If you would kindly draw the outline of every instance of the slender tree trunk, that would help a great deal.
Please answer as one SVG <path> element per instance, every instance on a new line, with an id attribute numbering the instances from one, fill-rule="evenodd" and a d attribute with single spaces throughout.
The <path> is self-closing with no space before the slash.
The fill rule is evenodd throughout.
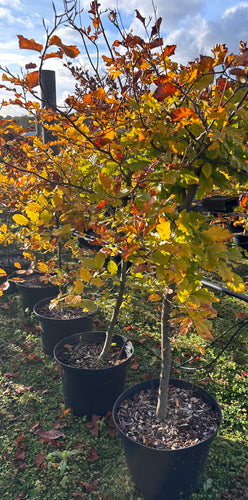
<path id="1" fill-rule="evenodd" d="M 111 346 L 114 330 L 117 320 L 120 308 L 123 301 L 123 297 L 125 289 L 127 270 L 127 261 L 126 261 L 122 259 L 121 262 L 121 273 L 119 291 L 116 302 L 109 326 L 106 332 L 105 342 L 101 353 L 100 356 L 103 360 L 107 354 Z"/>
<path id="2" fill-rule="evenodd" d="M 161 421 L 165 422 L 167 414 L 168 400 L 169 382 L 171 367 L 170 337 L 170 316 L 172 305 L 172 301 L 174 294 L 174 288 L 169 292 L 165 289 L 162 302 L 161 323 L 161 367 L 159 388 L 158 401 L 156 411 L 156 418 Z"/>

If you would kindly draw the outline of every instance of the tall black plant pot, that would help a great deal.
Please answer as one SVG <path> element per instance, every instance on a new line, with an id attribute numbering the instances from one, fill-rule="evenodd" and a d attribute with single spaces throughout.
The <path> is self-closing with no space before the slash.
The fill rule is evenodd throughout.
<path id="1" fill-rule="evenodd" d="M 79 333 L 68 337 L 57 344 L 54 350 L 54 356 L 61 368 L 63 390 L 65 407 L 72 409 L 73 415 L 80 416 L 86 415 L 90 418 L 94 414 L 104 416 L 107 412 L 112 410 L 115 400 L 124 389 L 127 369 L 128 364 L 133 354 L 133 347 L 131 342 L 121 335 L 114 335 L 113 341 L 121 351 L 121 357 L 124 361 L 109 368 L 97 369 L 89 369 L 77 367 L 73 367 L 61 361 L 60 356 L 61 349 L 65 344 L 74 345 L 83 342 L 90 344 L 94 343 L 103 345 L 105 337 L 105 332 L 101 331 L 95 331 L 91 332 Z"/>
<path id="2" fill-rule="evenodd" d="M 59 291 L 59 287 L 50 283 L 39 286 L 30 286 L 28 282 L 28 277 L 22 282 L 16 282 L 16 285 L 21 296 L 22 306 L 25 313 L 28 308 L 30 314 L 33 310 L 33 308 L 36 303 L 41 300 L 41 299 L 58 295 Z"/>
<path id="3" fill-rule="evenodd" d="M 150 381 L 146 381 L 138 384 L 132 387 L 121 394 L 115 403 L 113 409 L 113 418 L 119 434 L 123 443 L 127 463 L 131 476 L 137 487 L 143 494 L 146 500 L 176 500 L 187 497 L 194 492 L 198 490 L 202 483 L 204 471 L 210 445 L 216 435 L 218 430 L 208 438 L 193 446 L 172 450 L 163 450 L 145 446 L 128 437 L 122 430 L 119 425 L 117 415 L 120 405 L 124 400 L 132 398 L 142 390 L 147 391 L 150 387 Z M 184 381 L 171 379 L 170 384 L 174 386 L 193 391 L 194 396 L 202 398 L 209 406 L 215 410 L 219 418 L 219 427 L 221 423 L 221 411 L 215 399 L 206 391 L 202 388 Z M 159 379 L 152 381 L 156 389 L 159 384 Z"/>
<path id="4" fill-rule="evenodd" d="M 69 335 L 75 334 L 75 333 L 87 331 L 91 331 L 93 326 L 93 320 L 94 312 L 90 312 L 86 313 L 82 311 L 82 315 L 79 317 L 64 319 L 46 316 L 42 311 L 42 307 L 50 302 L 53 297 L 49 297 L 41 300 L 35 304 L 33 311 L 34 310 L 35 315 L 39 321 L 39 325 L 41 330 L 41 334 L 43 347 L 43 352 L 48 355 L 53 356 L 53 353 L 55 345 Z"/>

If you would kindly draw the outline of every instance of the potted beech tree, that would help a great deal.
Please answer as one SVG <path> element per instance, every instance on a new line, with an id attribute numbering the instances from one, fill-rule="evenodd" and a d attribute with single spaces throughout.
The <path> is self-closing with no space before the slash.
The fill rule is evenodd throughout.
<path id="1" fill-rule="evenodd" d="M 178 324 L 178 333 L 184 335 L 192 328 L 203 338 L 212 338 L 212 326 L 214 295 L 202 287 L 201 281 L 206 271 L 219 276 L 235 291 L 244 291 L 244 284 L 232 269 L 241 252 L 229 244 L 231 234 L 222 224 L 222 220 L 211 219 L 199 211 L 196 202 L 217 191 L 231 195 L 245 189 L 247 175 L 246 148 L 247 123 L 246 118 L 247 94 L 246 68 L 248 61 L 246 45 L 242 42 L 239 55 L 229 54 L 224 44 L 213 47 L 212 55 L 203 56 L 183 67 L 171 59 L 176 49 L 175 45 L 164 46 L 160 32 L 161 18 L 157 18 L 148 36 L 145 18 L 136 10 L 136 15 L 144 29 L 144 36 L 123 32 L 118 23 L 117 13 L 112 10 L 101 14 L 99 3 L 92 2 L 90 8 L 90 25 L 84 28 L 80 25 L 81 13 L 76 2 L 65 2 L 65 16 L 56 16 L 55 29 L 64 22 L 80 35 L 83 47 L 91 65 L 91 73 L 69 62 L 67 66 L 77 81 L 75 93 L 67 98 L 68 112 L 51 109 L 39 110 L 39 114 L 56 134 L 56 145 L 63 153 L 45 163 L 55 170 L 64 193 L 68 193 L 74 206 L 80 202 L 82 227 L 88 229 L 88 225 L 95 231 L 96 237 L 104 241 L 104 252 L 121 252 L 122 261 L 131 260 L 134 266 L 129 275 L 135 280 L 145 280 L 151 287 L 150 300 L 162 300 L 161 315 L 161 380 L 153 382 L 155 406 L 143 386 L 135 388 L 133 393 L 147 397 L 152 409 L 140 417 L 148 424 L 151 416 L 151 427 L 158 425 L 164 442 L 168 432 L 167 413 L 178 413 L 170 409 L 171 401 L 168 388 L 172 385 L 174 408 L 180 408 L 187 416 L 190 429 L 195 418 L 200 428 L 198 417 L 201 413 L 206 416 L 203 435 L 195 435 L 197 443 L 172 441 L 170 453 L 167 444 L 158 448 L 155 460 L 155 444 L 151 437 L 146 441 L 147 427 L 140 434 L 146 458 L 142 459 L 142 476 L 148 480 L 143 486 L 140 481 L 140 471 L 130 469 L 137 485 L 147 498 L 177 498 L 195 491 L 201 483 L 206 456 L 200 457 L 200 449 L 208 450 L 211 439 L 216 435 L 221 418 L 218 406 L 213 399 L 191 384 L 184 401 L 185 389 L 184 382 L 170 381 L 170 328 L 172 320 Z M 79 51 L 78 47 L 65 45 L 53 31 L 47 37 L 45 48 L 32 40 L 20 39 L 20 46 L 38 51 L 43 64 L 45 58 L 66 56 L 76 58 Z M 122 412 L 132 413 L 125 394 L 115 404 L 114 417 L 123 437 L 126 433 L 123 423 L 127 418 Z M 107 14 L 120 37 L 111 46 L 104 28 L 104 18 Z M 21 82 L 37 97 L 34 89 L 38 82 L 38 71 L 34 70 Z M 82 266 L 98 281 L 101 265 L 95 267 L 95 275 L 87 258 L 82 258 Z M 74 277 L 75 286 L 71 295 L 76 299 L 85 275 L 83 271 Z M 164 459 L 165 454 L 175 458 L 174 448 L 179 448 L 181 457 L 171 465 L 169 478 L 165 471 L 171 458 Z M 103 58 L 104 72 L 98 63 L 99 43 L 107 43 Z M 189 478 L 188 465 L 199 463 L 199 474 Z M 161 476 L 154 473 L 155 485 L 151 482 L 149 472 L 154 462 Z M 128 459 L 129 451 L 138 442 L 132 436 L 126 448 Z M 90 44 L 96 48 L 96 58 L 91 57 Z M 140 451 L 131 462 L 137 466 Z M 5 73 L 5 79 L 12 83 L 11 74 Z M 193 450 L 194 460 L 187 454 Z M 182 483 L 178 482 L 178 473 L 182 478 Z M 72 341 L 65 349 L 71 349 Z M 147 410 L 147 399 L 143 405 Z M 194 412 L 188 410 L 191 404 Z"/>

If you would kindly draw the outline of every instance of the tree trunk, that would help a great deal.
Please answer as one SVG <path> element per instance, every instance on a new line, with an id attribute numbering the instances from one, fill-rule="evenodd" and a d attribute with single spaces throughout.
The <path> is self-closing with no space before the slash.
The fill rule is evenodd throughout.
<path id="1" fill-rule="evenodd" d="M 121 271 L 120 284 L 119 291 L 114 310 L 111 319 L 109 326 L 106 332 L 106 336 L 104 345 L 101 353 L 100 356 L 103 360 L 105 356 L 106 356 L 111 346 L 114 330 L 115 324 L 116 324 L 120 308 L 123 301 L 123 297 L 125 289 L 127 270 L 127 261 L 126 261 L 122 259 L 121 262 Z"/>
<path id="2" fill-rule="evenodd" d="M 172 300 L 174 295 L 174 291 L 173 286 L 171 291 L 166 290 L 164 291 L 162 303 L 161 324 L 161 367 L 159 388 L 158 401 L 156 411 L 156 418 L 160 421 L 165 422 L 167 414 L 168 400 L 169 382 L 171 367 L 170 337 L 170 316 L 172 305 Z"/>

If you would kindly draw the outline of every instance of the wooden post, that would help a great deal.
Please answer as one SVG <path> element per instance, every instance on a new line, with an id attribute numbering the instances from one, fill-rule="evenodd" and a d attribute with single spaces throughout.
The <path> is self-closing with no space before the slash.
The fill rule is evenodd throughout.
<path id="1" fill-rule="evenodd" d="M 41 90 L 42 108 L 46 107 L 55 110 L 56 108 L 56 84 L 55 71 L 51 70 L 40 70 L 40 84 Z M 48 143 L 47 142 L 56 140 L 56 137 L 48 130 L 44 127 L 42 127 L 42 139 L 44 144 Z M 56 154 L 58 150 L 58 147 L 53 147 L 54 153 Z"/>

